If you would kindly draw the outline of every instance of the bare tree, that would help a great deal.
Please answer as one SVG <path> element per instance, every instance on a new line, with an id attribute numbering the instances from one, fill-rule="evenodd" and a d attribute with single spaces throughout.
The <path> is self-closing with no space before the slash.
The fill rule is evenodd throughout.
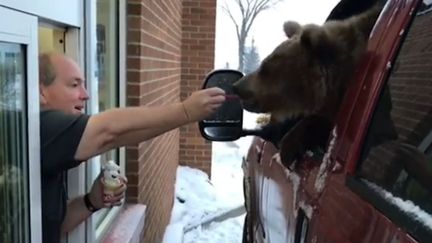
<path id="1" fill-rule="evenodd" d="M 244 62 L 245 42 L 251 27 L 259 13 L 268 9 L 276 4 L 283 0 L 234 0 L 236 8 L 240 9 L 240 19 L 236 18 L 232 8 L 231 10 L 228 6 L 226 1 L 222 8 L 230 18 L 235 25 L 238 42 L 238 50 L 239 66 L 239 70 L 243 71 L 244 67 Z M 227 1 L 233 1 L 229 0 Z"/>
<path id="2" fill-rule="evenodd" d="M 254 43 L 254 39 L 252 39 L 252 42 L 250 46 L 245 46 L 244 61 L 243 72 L 246 74 L 248 74 L 254 71 L 259 67 L 260 63 L 260 57 L 257 48 Z"/>

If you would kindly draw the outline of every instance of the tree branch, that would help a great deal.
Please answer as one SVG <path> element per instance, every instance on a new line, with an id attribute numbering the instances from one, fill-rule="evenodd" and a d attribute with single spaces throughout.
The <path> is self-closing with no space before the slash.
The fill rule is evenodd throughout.
<path id="1" fill-rule="evenodd" d="M 224 10 L 224 11 L 229 17 L 232 21 L 235 26 L 236 30 L 237 38 L 240 39 L 240 34 L 239 25 L 232 14 L 228 7 L 226 3 L 224 4 L 226 5 L 222 6 L 222 10 Z"/>
<path id="2" fill-rule="evenodd" d="M 244 49 L 245 41 L 252 26 L 258 14 L 283 0 L 234 0 L 237 6 L 240 10 L 241 16 L 241 20 L 237 22 L 234 16 L 232 11 L 228 7 L 227 1 L 233 1 L 231 0 L 225 0 L 225 4 L 222 8 L 233 22 L 235 26 L 239 45 L 239 68 L 242 68 L 242 58 Z"/>

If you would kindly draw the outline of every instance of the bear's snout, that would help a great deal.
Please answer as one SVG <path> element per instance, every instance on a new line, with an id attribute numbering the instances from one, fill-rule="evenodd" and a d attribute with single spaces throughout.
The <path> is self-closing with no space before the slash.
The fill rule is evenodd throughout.
<path id="1" fill-rule="evenodd" d="M 259 107 L 256 97 L 256 95 L 252 88 L 250 84 L 251 84 L 250 75 L 247 75 L 242 78 L 233 84 L 233 92 L 238 95 L 241 99 L 242 100 L 243 108 L 250 112 L 254 112 L 259 113 L 262 111 Z"/>
<path id="2" fill-rule="evenodd" d="M 233 84 L 233 92 L 239 96 L 240 96 L 241 99 L 248 99 L 253 98 L 254 94 L 252 90 L 249 86 L 247 80 L 247 79 L 242 78 Z"/>

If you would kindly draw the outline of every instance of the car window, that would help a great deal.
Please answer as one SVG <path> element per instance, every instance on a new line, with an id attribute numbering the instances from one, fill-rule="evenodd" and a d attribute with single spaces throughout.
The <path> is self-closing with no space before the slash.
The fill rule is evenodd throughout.
<path id="1" fill-rule="evenodd" d="M 425 1 L 420 8 L 404 40 L 396 60 L 393 64 L 391 74 L 382 92 L 370 124 L 361 156 L 357 175 L 364 182 L 386 199 L 386 203 L 394 205 L 404 214 L 415 218 L 415 221 L 432 231 L 432 97 L 432 33 L 429 28 L 432 24 L 432 12 L 429 4 Z"/>

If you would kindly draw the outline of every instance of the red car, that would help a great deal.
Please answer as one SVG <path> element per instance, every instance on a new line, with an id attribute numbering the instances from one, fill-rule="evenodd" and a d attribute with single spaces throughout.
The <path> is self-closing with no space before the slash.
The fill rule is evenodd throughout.
<path id="1" fill-rule="evenodd" d="M 258 137 L 255 138 L 243 163 L 245 174 L 245 200 L 247 211 L 243 242 L 299 243 L 304 242 L 318 243 L 353 242 L 371 243 L 392 242 L 432 242 L 432 0 L 388 0 L 371 34 L 367 54 L 357 69 L 354 81 L 348 90 L 338 115 L 338 119 L 326 147 L 318 148 L 305 154 L 302 161 L 298 161 L 295 168 L 287 168 L 280 159 L 278 150 L 273 144 Z M 215 116 L 200 123 L 201 133 L 208 139 L 215 141 L 236 140 L 239 136 L 259 134 L 255 131 L 241 130 L 241 116 L 226 111 L 233 107 L 238 110 L 238 106 L 233 100 Z M 237 71 L 219 70 L 209 75 L 206 85 L 215 86 L 225 80 L 235 80 L 242 76 Z M 224 87 L 227 92 L 231 92 L 230 88 Z"/>

